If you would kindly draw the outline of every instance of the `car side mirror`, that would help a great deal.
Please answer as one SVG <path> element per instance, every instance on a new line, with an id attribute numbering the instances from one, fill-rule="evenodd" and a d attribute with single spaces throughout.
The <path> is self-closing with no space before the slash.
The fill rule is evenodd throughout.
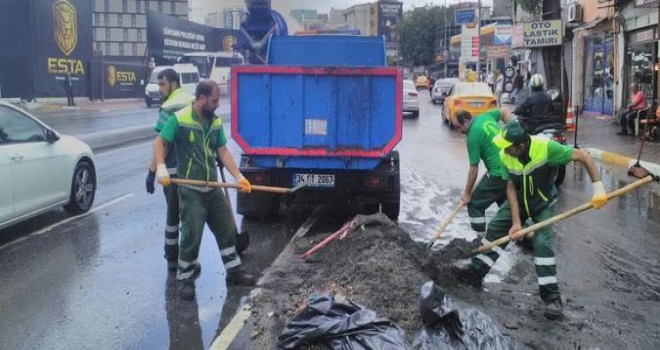
<path id="1" fill-rule="evenodd" d="M 59 140 L 60 138 L 60 137 L 54 130 L 50 129 L 46 129 L 46 141 L 50 143 L 53 143 Z"/>

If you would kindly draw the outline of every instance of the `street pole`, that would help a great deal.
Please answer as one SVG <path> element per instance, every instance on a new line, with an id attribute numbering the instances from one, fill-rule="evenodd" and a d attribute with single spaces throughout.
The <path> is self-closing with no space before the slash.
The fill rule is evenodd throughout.
<path id="1" fill-rule="evenodd" d="M 445 0 L 444 13 L 444 46 L 443 50 L 444 68 L 444 76 L 445 80 L 447 78 L 447 74 L 448 64 L 447 62 L 449 57 L 450 45 L 448 45 L 447 40 L 447 10 L 448 12 L 447 4 L 447 0 Z M 445 52 L 447 52 L 447 55 L 445 55 Z"/>
<path id="2" fill-rule="evenodd" d="M 477 16 L 477 26 L 478 38 L 477 49 L 478 53 L 476 67 L 477 81 L 480 74 L 480 67 L 481 49 L 480 51 L 481 43 L 481 11 L 482 1 L 480 0 L 478 1 Z"/>

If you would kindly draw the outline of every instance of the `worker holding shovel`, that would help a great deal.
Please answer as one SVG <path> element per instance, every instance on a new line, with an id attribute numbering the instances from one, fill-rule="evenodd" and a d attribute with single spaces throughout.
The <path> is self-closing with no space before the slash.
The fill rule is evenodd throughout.
<path id="1" fill-rule="evenodd" d="M 462 204 L 467 205 L 469 218 L 472 229 L 478 232 L 484 232 L 486 228 L 485 210 L 494 203 L 501 205 L 506 199 L 506 189 L 505 170 L 502 165 L 499 154 L 500 150 L 493 142 L 493 138 L 501 131 L 498 124 L 501 119 L 505 124 L 514 118 L 508 110 L 496 108 L 482 114 L 473 119 L 470 113 L 464 110 L 460 110 L 456 112 L 458 127 L 462 132 L 467 134 L 467 147 L 469 163 L 468 177 L 464 192 L 461 197 Z M 480 160 L 484 162 L 487 172 L 475 189 L 474 187 L 478 176 Z"/>
<path id="2" fill-rule="evenodd" d="M 521 224 L 530 218 L 536 223 L 553 217 L 553 206 L 557 199 L 557 191 L 554 184 L 556 167 L 574 161 L 581 162 L 589 174 L 593 184 L 593 196 L 590 203 L 597 209 L 603 207 L 607 202 L 607 197 L 596 166 L 591 157 L 581 150 L 562 145 L 554 141 L 527 135 L 518 121 L 510 121 L 505 127 L 493 140 L 494 144 L 502 150 L 500 154 L 502 163 L 506 171 L 505 178 L 508 182 L 506 191 L 508 202 L 500 207 L 495 217 L 490 222 L 486 231 L 486 240 L 491 242 L 507 235 L 512 235 L 521 230 Z M 556 276 L 556 266 L 552 242 L 552 226 L 546 226 L 535 232 L 533 239 L 533 252 L 541 298 L 545 303 L 545 318 L 556 319 L 562 316 L 562 304 Z M 507 246 L 503 245 L 488 252 L 482 253 L 469 260 L 458 261 L 451 267 L 460 280 L 477 287 L 481 286 L 482 280 Z"/>
<path id="3" fill-rule="evenodd" d="M 195 289 L 194 280 L 200 270 L 197 260 L 204 227 L 207 223 L 215 237 L 227 272 L 227 282 L 236 285 L 250 285 L 254 282 L 252 277 L 242 272 L 240 258 L 236 248 L 236 227 L 231 217 L 232 214 L 221 190 L 216 187 L 182 184 L 178 182 L 187 180 L 209 182 L 217 182 L 216 155 L 220 159 L 226 168 L 238 182 L 238 186 L 242 192 L 251 192 L 251 183 L 240 172 L 226 145 L 227 141 L 221 120 L 214 112 L 218 107 L 220 95 L 220 88 L 214 81 L 206 80 L 197 85 L 195 100 L 192 104 L 175 113 L 175 117 L 171 117 L 154 143 L 154 158 L 157 165 L 156 174 L 158 181 L 166 187 L 171 183 L 179 183 L 179 196 L 181 227 L 177 279 L 177 289 L 182 299 L 191 300 L 195 298 Z M 165 150 L 172 143 L 176 154 L 179 179 L 171 180 L 164 162 Z"/>

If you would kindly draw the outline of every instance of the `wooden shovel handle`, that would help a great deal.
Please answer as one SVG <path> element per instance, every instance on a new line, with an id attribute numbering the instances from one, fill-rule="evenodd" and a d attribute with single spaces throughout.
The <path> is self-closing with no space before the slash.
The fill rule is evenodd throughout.
<path id="1" fill-rule="evenodd" d="M 585 211 L 593 207 L 590 201 L 573 209 L 564 212 L 544 221 L 537 223 L 519 231 L 512 236 L 512 237 L 508 235 L 487 244 L 481 246 L 474 252 L 483 253 L 489 251 L 494 247 L 509 242 L 512 238 L 516 239 L 525 235 L 533 231 L 535 231 L 552 224 Z M 652 181 L 653 181 L 653 176 L 648 176 L 640 180 L 634 182 L 614 191 L 610 192 L 607 196 L 608 200 L 610 200 L 632 191 Z"/>
<path id="2" fill-rule="evenodd" d="M 174 184 L 207 187 L 222 188 L 241 189 L 242 187 L 241 185 L 237 184 L 222 182 L 211 182 L 196 180 L 183 179 L 175 178 L 171 178 L 170 182 Z M 253 191 L 272 193 L 277 194 L 287 194 L 290 190 L 286 188 L 265 186 L 257 185 L 251 185 Z"/>
<path id="3" fill-rule="evenodd" d="M 430 240 L 427 245 L 432 246 L 435 241 L 439 238 L 446 228 L 453 220 L 458 214 L 465 205 L 462 201 L 457 208 L 456 207 L 450 215 L 443 223 L 440 227 L 434 234 Z"/>

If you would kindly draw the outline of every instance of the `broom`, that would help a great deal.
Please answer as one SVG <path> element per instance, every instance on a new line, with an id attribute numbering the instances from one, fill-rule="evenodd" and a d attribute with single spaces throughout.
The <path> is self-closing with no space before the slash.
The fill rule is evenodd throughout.
<path id="1" fill-rule="evenodd" d="M 640 161 L 645 141 L 646 137 L 645 137 L 649 123 L 647 118 L 642 135 L 642 139 L 637 159 L 635 164 L 628 169 L 628 175 L 641 179 L 651 175 L 656 182 L 659 179 L 657 175 L 653 174 L 647 169 L 643 167 L 640 163 Z M 636 122 L 641 122 L 640 120 Z"/>

